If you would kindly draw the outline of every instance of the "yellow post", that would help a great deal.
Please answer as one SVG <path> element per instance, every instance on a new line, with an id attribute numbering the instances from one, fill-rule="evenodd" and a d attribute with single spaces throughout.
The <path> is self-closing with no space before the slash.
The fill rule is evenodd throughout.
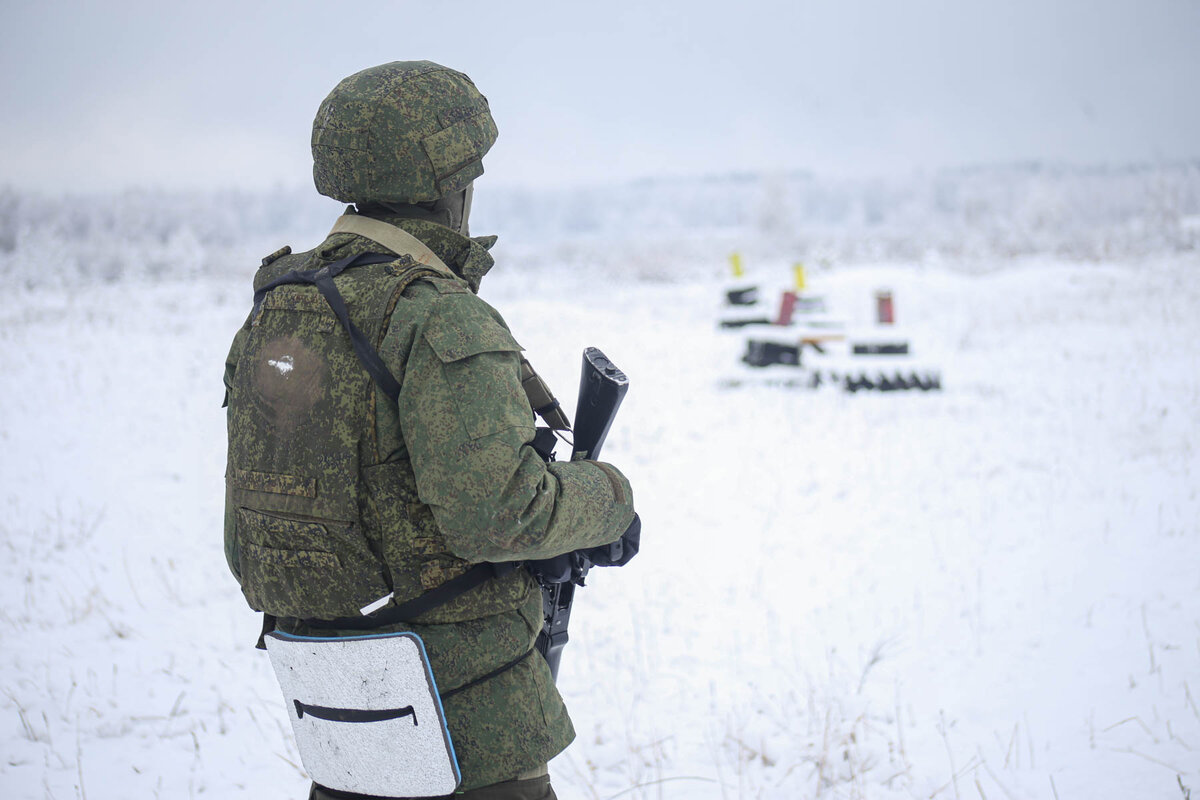
<path id="1" fill-rule="evenodd" d="M 744 277 L 744 271 L 741 256 L 738 252 L 731 253 L 729 258 L 734 278 L 740 278 Z"/>
<path id="2" fill-rule="evenodd" d="M 803 292 L 805 288 L 805 270 L 802 262 L 797 262 L 793 265 L 794 285 L 795 291 L 799 293 Z"/>

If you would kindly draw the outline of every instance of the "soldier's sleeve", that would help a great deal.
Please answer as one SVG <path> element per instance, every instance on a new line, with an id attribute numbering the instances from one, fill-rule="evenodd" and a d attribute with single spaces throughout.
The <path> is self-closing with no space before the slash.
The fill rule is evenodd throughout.
<path id="1" fill-rule="evenodd" d="M 474 294 L 446 293 L 436 299 L 407 358 L 398 407 L 401 427 L 411 459 L 421 500 L 430 506 L 453 554 L 472 562 L 546 558 L 582 547 L 598 546 L 618 539 L 633 519 L 633 500 L 628 481 L 616 467 L 596 462 L 544 463 L 530 445 L 534 435 L 533 414 L 520 384 L 519 355 L 521 350 L 494 310 Z"/>

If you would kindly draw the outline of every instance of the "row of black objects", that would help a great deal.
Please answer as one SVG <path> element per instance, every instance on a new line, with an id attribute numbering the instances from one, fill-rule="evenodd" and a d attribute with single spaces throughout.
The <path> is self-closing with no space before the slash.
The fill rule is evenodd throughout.
<path id="1" fill-rule="evenodd" d="M 909 352 L 909 346 L 908 342 L 879 342 L 877 343 L 856 343 L 852 344 L 852 351 L 853 355 L 907 355 Z"/>
<path id="2" fill-rule="evenodd" d="M 789 366 L 800 366 L 800 357 L 801 345 L 792 345 L 762 340 L 751 339 L 746 342 L 747 350 L 742 359 L 744 363 L 754 367 L 764 367 L 777 364 Z"/>
<path id="3" fill-rule="evenodd" d="M 934 372 L 922 374 L 913 370 L 907 374 L 900 372 L 890 375 L 878 372 L 874 377 L 864 373 L 855 376 L 847 375 L 841 377 L 842 388 L 849 393 L 874 390 L 884 392 L 917 390 L 922 391 L 940 391 L 942 387 L 939 373 Z M 837 376 L 833 374 L 832 378 L 836 380 Z"/>
<path id="4" fill-rule="evenodd" d="M 798 343 L 794 345 L 762 340 L 751 339 L 746 342 L 747 350 L 742 359 L 744 363 L 754 367 L 764 367 L 777 364 L 789 366 L 801 366 L 801 350 L 806 343 L 822 352 L 821 344 L 815 341 Z M 908 342 L 888 342 L 886 343 L 852 343 L 852 354 L 857 355 L 906 355 L 910 352 Z"/>
<path id="5" fill-rule="evenodd" d="M 817 388 L 826 383 L 833 385 L 839 384 L 846 392 L 873 391 L 889 392 L 898 391 L 937 391 L 942 389 L 940 373 L 911 370 L 881 371 L 855 371 L 842 374 L 832 370 L 815 370 L 805 379 L 810 388 Z M 760 340 L 749 340 L 742 361 L 752 367 L 759 368 L 774 365 L 800 367 L 802 344 L 792 345 Z M 901 349 L 890 350 L 889 354 L 907 354 L 907 344 Z"/>

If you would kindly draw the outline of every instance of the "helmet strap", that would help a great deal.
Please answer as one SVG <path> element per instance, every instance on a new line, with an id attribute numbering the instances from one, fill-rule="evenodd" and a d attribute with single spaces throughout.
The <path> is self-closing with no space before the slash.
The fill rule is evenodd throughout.
<path id="1" fill-rule="evenodd" d="M 469 228 L 469 218 L 471 210 L 473 198 L 473 181 L 466 188 L 463 192 L 463 205 L 461 215 L 460 224 L 458 230 L 463 236 L 470 237 Z"/>

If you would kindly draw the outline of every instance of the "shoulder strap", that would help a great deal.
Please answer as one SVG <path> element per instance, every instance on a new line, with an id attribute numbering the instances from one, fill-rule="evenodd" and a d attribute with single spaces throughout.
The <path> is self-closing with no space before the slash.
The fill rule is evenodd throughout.
<path id="1" fill-rule="evenodd" d="M 570 431 L 570 423 L 559 403 L 546 383 L 536 372 L 528 360 L 522 357 L 520 363 L 520 376 L 522 387 L 533 410 L 552 430 L 565 431 Z"/>
<path id="2" fill-rule="evenodd" d="M 350 233 L 361 236 L 379 244 L 398 254 L 410 254 L 416 262 L 452 279 L 462 281 L 430 248 L 418 239 L 399 227 L 368 217 L 350 213 L 346 213 L 339 217 L 329 234 Z"/>
<path id="3" fill-rule="evenodd" d="M 365 253 L 345 258 L 314 270 L 289 272 L 264 286 L 255 293 L 254 306 L 256 314 L 266 293 L 281 285 L 290 284 L 303 284 L 316 286 L 350 337 L 354 351 L 366 370 L 385 393 L 394 401 L 398 399 L 401 387 L 373 346 L 350 318 L 343 298 L 333 282 L 333 278 L 350 268 L 372 264 L 387 263 L 396 260 L 393 256 L 375 253 Z"/>

